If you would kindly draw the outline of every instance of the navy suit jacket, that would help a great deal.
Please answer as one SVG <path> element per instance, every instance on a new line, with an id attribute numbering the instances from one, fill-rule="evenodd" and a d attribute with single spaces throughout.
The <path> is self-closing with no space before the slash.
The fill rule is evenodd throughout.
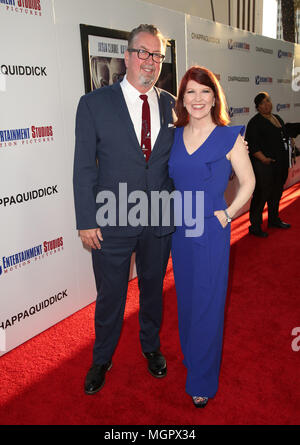
<path id="1" fill-rule="evenodd" d="M 155 88 L 157 94 L 159 106 L 161 127 L 148 163 L 145 159 L 137 138 L 119 82 L 109 86 L 98 89 L 81 97 L 77 110 L 76 121 L 76 138 L 73 181 L 77 229 L 81 230 L 99 227 L 96 220 L 96 214 L 100 204 L 96 204 L 96 196 L 100 191 L 107 190 L 113 192 L 117 199 L 117 208 L 119 204 L 118 198 L 119 183 L 127 183 L 127 196 L 133 191 L 140 190 L 146 192 L 149 196 L 151 191 L 161 191 L 165 190 L 170 193 L 174 188 L 173 183 L 168 174 L 168 162 L 174 134 L 173 119 L 174 97 L 166 91 Z M 109 226 L 100 227 L 104 236 L 108 233 L 113 236 L 134 236 L 142 230 L 141 226 L 136 227 L 119 225 L 118 214 L 117 209 L 117 224 L 115 227 Z M 171 221 L 169 226 L 161 225 L 162 215 L 160 215 L 160 224 L 153 228 L 155 235 L 162 236 L 174 231 L 174 226 Z"/>

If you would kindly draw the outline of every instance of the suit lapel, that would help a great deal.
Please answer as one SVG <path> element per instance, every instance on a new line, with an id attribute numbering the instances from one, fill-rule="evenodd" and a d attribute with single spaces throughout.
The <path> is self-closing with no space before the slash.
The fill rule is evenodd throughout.
<path id="1" fill-rule="evenodd" d="M 164 102 L 163 97 L 161 94 L 160 90 L 155 87 L 154 88 L 157 95 L 158 102 L 160 115 L 160 130 L 157 136 L 154 146 L 153 146 L 151 155 L 149 161 L 150 163 L 152 157 L 154 156 L 156 151 L 157 151 L 159 146 L 159 142 L 165 127 L 166 121 L 167 116 L 165 106 L 165 100 Z"/>
<path id="2" fill-rule="evenodd" d="M 154 87 L 155 93 L 156 91 L 158 101 L 160 116 L 160 122 L 161 128 L 163 127 L 165 119 L 165 113 L 164 106 L 160 90 L 158 88 Z"/>
<path id="3" fill-rule="evenodd" d="M 114 109 L 116 113 L 126 128 L 129 134 L 132 141 L 132 144 L 131 144 L 141 157 L 144 161 L 144 157 L 135 132 L 134 126 L 131 119 L 122 90 L 119 83 L 116 83 L 111 86 L 113 92 L 112 99 Z"/>

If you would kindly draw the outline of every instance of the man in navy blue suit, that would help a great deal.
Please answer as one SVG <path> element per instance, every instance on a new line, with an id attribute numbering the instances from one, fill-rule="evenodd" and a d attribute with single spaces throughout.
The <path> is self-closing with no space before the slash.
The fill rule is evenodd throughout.
<path id="1" fill-rule="evenodd" d="M 151 374 L 158 379 L 166 376 L 167 368 L 166 361 L 160 350 L 159 332 L 162 318 L 162 298 L 163 282 L 170 251 L 171 234 L 175 225 L 163 223 L 163 208 L 155 224 L 151 226 L 151 214 L 142 224 L 133 224 L 120 217 L 118 208 L 126 209 L 128 217 L 133 202 L 127 199 L 132 192 L 140 191 L 150 198 L 151 192 L 172 192 L 173 184 L 168 174 L 168 161 L 173 139 L 173 109 L 175 100 L 172 95 L 154 86 L 161 72 L 161 65 L 164 59 L 166 40 L 154 25 L 141 25 L 131 32 L 128 41 L 128 48 L 125 54 L 126 75 L 122 81 L 96 90 L 81 97 L 76 115 L 76 141 L 74 165 L 74 191 L 77 226 L 82 243 L 91 248 L 97 291 L 95 315 L 95 342 L 93 350 L 93 363 L 86 377 L 84 386 L 86 394 L 94 394 L 103 387 L 106 373 L 112 366 L 112 357 L 120 336 L 124 313 L 132 252 L 136 253 L 136 264 L 140 294 L 140 308 L 139 312 L 141 348 Z M 106 225 L 99 222 L 99 209 L 106 204 L 98 197 L 101 192 L 113 193 L 117 210 L 115 223 Z M 120 185 L 123 186 L 123 195 L 119 197 Z"/>

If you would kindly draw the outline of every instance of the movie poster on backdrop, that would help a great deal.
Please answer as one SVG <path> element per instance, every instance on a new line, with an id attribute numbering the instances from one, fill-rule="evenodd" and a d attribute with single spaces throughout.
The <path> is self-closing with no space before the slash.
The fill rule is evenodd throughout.
<path id="1" fill-rule="evenodd" d="M 90 34 L 89 39 L 89 65 L 91 77 L 91 90 L 107 86 L 122 80 L 126 72 L 124 57 L 124 53 L 127 47 L 127 41 L 94 36 Z"/>
<path id="2" fill-rule="evenodd" d="M 127 48 L 127 44 L 129 33 L 125 31 L 116 30 L 85 25 L 80 25 L 85 89 L 86 93 L 95 89 L 110 85 L 122 80 L 126 72 L 124 54 Z M 167 41 L 166 56 L 162 66 L 161 74 L 156 84 L 157 87 L 164 89 L 175 95 L 177 94 L 176 68 L 175 59 L 175 41 L 171 39 Z"/>
<path id="3" fill-rule="evenodd" d="M 72 245 L 70 241 L 74 236 L 70 230 L 74 225 L 73 199 L 70 185 L 71 179 L 67 172 L 70 166 L 64 135 L 55 27 L 53 19 L 52 2 L 47 0 L 0 3 L 1 24 L 0 31 L 0 40 L 6 44 L 1 46 L 0 116 L 0 216 L 1 220 L 0 249 L 0 354 L 5 353 L 79 309 L 79 301 L 77 297 Z"/>

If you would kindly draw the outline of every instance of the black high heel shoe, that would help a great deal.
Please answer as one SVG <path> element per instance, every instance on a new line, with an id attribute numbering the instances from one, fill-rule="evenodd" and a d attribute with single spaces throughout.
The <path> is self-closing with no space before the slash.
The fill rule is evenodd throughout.
<path id="1" fill-rule="evenodd" d="M 203 408 L 207 405 L 208 401 L 208 397 L 196 396 L 192 396 L 193 403 L 195 407 L 199 408 Z"/>

